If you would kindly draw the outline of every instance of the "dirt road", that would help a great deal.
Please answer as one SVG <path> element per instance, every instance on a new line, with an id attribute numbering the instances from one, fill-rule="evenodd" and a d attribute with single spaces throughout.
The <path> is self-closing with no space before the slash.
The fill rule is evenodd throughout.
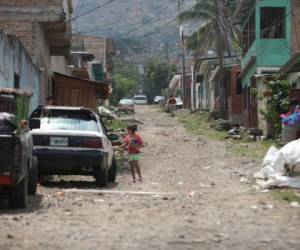
<path id="1" fill-rule="evenodd" d="M 17 249 L 70 249 L 74 250 L 81 249 L 128 249 L 132 250 L 139 249 L 265 249 L 300 249 L 300 209 L 290 207 L 288 203 L 276 200 L 272 194 L 255 191 L 251 184 L 240 182 L 241 177 L 248 177 L 258 168 L 256 164 L 229 154 L 224 143 L 204 140 L 190 135 L 173 119 L 148 107 L 139 107 L 136 117 L 144 122 L 140 132 L 148 144 L 144 151 L 144 156 L 141 162 L 144 178 L 144 182 L 133 184 L 129 172 L 125 171 L 118 178 L 118 183 L 104 190 L 111 191 L 131 191 L 131 193 L 95 193 L 95 187 L 84 179 L 78 182 L 55 182 L 46 186 L 40 186 L 37 197 L 31 199 L 31 204 L 29 210 L 13 212 L 4 209 L 0 209 L 0 250 Z M 74 192 L 74 188 L 78 190 L 82 192 Z"/>

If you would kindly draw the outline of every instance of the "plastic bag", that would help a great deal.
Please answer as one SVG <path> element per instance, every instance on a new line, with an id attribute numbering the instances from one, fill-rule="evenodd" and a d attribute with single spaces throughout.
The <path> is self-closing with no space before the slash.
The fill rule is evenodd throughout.
<path id="1" fill-rule="evenodd" d="M 17 128 L 16 121 L 16 116 L 12 114 L 4 112 L 0 112 L 0 134 L 10 134 L 14 132 Z"/>
<path id="2" fill-rule="evenodd" d="M 272 146 L 268 151 L 263 161 L 262 168 L 259 172 L 257 172 L 252 176 L 256 179 L 261 179 L 256 182 L 263 188 L 268 188 L 277 186 L 278 187 L 285 187 L 300 188 L 300 177 L 290 178 L 292 177 L 286 177 L 287 172 L 287 168 L 292 168 L 300 163 L 300 140 L 296 140 L 289 143 L 279 150 Z"/>

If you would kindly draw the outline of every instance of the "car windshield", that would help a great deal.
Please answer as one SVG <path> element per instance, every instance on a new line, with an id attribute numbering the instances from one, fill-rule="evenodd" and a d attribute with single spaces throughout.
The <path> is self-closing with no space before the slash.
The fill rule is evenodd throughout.
<path id="1" fill-rule="evenodd" d="M 125 105 L 133 105 L 133 101 L 129 99 L 124 99 L 120 100 L 120 103 L 118 104 Z"/>
<path id="2" fill-rule="evenodd" d="M 40 128 L 43 130 L 74 130 L 78 131 L 82 130 L 87 131 L 92 131 L 99 132 L 99 128 L 96 117 L 91 112 L 83 110 L 44 110 L 41 120 L 41 124 Z"/>
<path id="3" fill-rule="evenodd" d="M 135 100 L 144 100 L 142 101 L 146 100 L 146 97 L 144 96 L 137 96 L 136 95 Z"/>

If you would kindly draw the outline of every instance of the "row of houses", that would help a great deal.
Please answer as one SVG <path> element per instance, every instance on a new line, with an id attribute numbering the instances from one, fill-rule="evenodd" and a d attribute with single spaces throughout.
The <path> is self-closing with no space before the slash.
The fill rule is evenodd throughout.
<path id="1" fill-rule="evenodd" d="M 88 99 L 91 95 L 95 97 L 88 107 L 96 109 L 99 99 L 107 100 L 111 92 L 112 72 L 112 58 L 115 50 L 113 41 L 106 38 L 87 36 L 73 36 L 72 31 L 72 0 L 50 0 L 28 1 L 12 0 L 8 1 L 2 0 L 0 4 L 0 88 L 10 88 L 21 89 L 32 95 L 30 109 L 34 109 L 37 105 L 45 103 L 47 96 L 53 96 L 57 105 L 82 105 L 82 100 Z M 78 37 L 82 42 L 78 48 Z"/>
<path id="2" fill-rule="evenodd" d="M 263 117 L 260 112 L 264 104 L 258 97 L 257 92 L 262 94 L 265 90 L 264 82 L 267 78 L 275 76 L 293 82 L 295 87 L 290 94 L 299 99 L 300 67 L 300 0 L 283 0 L 279 1 L 267 0 L 255 1 L 257 0 L 242 0 L 238 6 L 233 18 L 233 22 L 238 28 L 241 34 L 240 41 L 242 45 L 242 58 L 239 56 L 224 57 L 223 81 L 222 85 L 225 98 L 224 102 L 220 104 L 218 91 L 220 88 L 218 82 L 220 70 L 217 59 L 213 58 L 204 58 L 198 71 L 194 73 L 194 77 L 186 76 L 186 82 L 192 82 L 185 85 L 186 90 L 185 103 L 186 107 L 191 107 L 212 112 L 220 109 L 219 105 L 225 105 L 225 113 L 222 118 L 230 121 L 235 124 L 241 124 L 247 127 L 253 127 L 262 129 L 264 134 L 268 135 L 272 133 L 271 128 Z M 174 81 L 170 86 L 174 86 Z M 175 81 L 176 77 L 172 80 Z"/>

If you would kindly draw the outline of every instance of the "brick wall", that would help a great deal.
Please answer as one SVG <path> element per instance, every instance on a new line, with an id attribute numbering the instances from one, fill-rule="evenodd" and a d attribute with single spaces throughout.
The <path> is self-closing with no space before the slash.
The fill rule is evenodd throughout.
<path id="1" fill-rule="evenodd" d="M 19 38 L 29 54 L 32 56 L 33 52 L 33 23 L 31 22 L 26 22 L 10 20 L 0 18 L 0 30 L 2 30 L 7 34 L 12 34 L 16 35 L 17 38 Z"/>
<path id="2" fill-rule="evenodd" d="M 292 48 L 293 54 L 300 52 L 300 1 L 298 0 L 292 0 L 292 7 L 293 11 L 292 22 Z"/>
<path id="3" fill-rule="evenodd" d="M 106 59 L 106 39 L 101 37 L 91 36 L 84 36 L 84 44 L 86 49 L 88 53 L 93 54 L 95 57 L 95 59 Z"/>

